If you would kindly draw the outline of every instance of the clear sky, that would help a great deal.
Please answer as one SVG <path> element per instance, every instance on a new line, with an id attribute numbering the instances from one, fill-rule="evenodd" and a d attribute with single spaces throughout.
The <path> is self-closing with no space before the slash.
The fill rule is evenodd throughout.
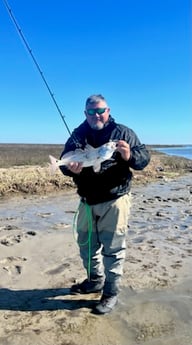
<path id="1" fill-rule="evenodd" d="M 192 144 L 192 120 L 190 66 L 190 0 L 57 0 L 8 0 L 9 5 L 49 85 L 71 131 L 84 120 L 84 104 L 87 97 L 98 92 L 105 96 L 111 109 L 111 113 L 117 122 L 125 124 L 136 132 L 142 142 L 149 144 Z M 64 144 L 69 135 L 55 106 L 32 60 L 16 30 L 4 4 L 4 0 L 0 0 L 0 143 L 39 143 Z"/>

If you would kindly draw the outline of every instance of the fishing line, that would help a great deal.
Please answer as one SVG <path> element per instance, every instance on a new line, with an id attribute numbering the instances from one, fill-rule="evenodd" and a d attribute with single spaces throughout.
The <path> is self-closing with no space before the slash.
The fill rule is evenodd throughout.
<path id="1" fill-rule="evenodd" d="M 53 101 L 66 128 L 70 136 L 71 136 L 71 132 L 65 120 L 65 117 L 62 112 L 60 108 L 48 83 L 32 51 L 16 19 L 7 1 L 6 0 L 2 0 L 11 19 L 16 29 L 16 30 L 24 44 L 34 63 L 45 85 L 51 97 L 52 101 Z"/>
<path id="2" fill-rule="evenodd" d="M 91 245 L 93 229 L 92 218 L 91 210 L 90 206 L 86 203 L 83 203 L 80 200 L 80 203 L 76 212 L 74 216 L 73 223 L 73 229 L 74 237 L 77 239 L 79 247 L 84 246 L 88 246 L 88 256 L 87 273 L 88 279 L 90 282 L 91 278 Z M 81 205 L 82 204 L 84 204 L 85 208 L 85 216 L 83 220 L 79 226 L 80 226 L 80 229 L 86 227 L 87 225 L 88 236 L 87 234 L 87 239 L 84 243 L 80 243 L 76 237 L 75 234 L 75 230 L 78 234 L 79 231 L 82 231 L 77 228 L 77 220 L 79 213 L 79 209 Z"/>

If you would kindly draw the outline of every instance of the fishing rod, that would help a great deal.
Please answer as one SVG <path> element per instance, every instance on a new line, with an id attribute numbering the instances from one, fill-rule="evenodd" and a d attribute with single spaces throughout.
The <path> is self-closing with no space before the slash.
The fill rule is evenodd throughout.
<path id="1" fill-rule="evenodd" d="M 2 0 L 11 19 L 16 29 L 16 30 L 24 44 L 34 63 L 45 85 L 51 97 L 52 101 L 53 101 L 66 128 L 69 134 L 70 136 L 71 134 L 71 132 L 65 120 L 65 117 L 62 112 L 60 108 L 48 83 L 32 51 L 16 19 L 7 1 L 8 0 Z"/>

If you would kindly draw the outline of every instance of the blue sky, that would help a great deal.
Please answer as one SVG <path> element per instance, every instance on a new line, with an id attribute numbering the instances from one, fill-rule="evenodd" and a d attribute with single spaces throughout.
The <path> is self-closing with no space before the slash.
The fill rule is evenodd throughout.
<path id="1" fill-rule="evenodd" d="M 192 144 L 191 112 L 190 47 L 190 0 L 120 0 L 116 1 L 102 0 L 95 1 L 87 0 L 9 0 L 8 3 L 49 85 L 71 131 L 84 120 L 84 104 L 87 97 L 95 93 L 102 93 L 106 98 L 111 109 L 111 113 L 117 122 L 125 124 L 136 132 L 142 142 L 149 144 Z M 0 114 L 0 143 L 37 143 L 64 144 L 69 135 L 53 102 L 32 60 L 14 26 L 5 7 L 3 0 L 0 0 Z"/>

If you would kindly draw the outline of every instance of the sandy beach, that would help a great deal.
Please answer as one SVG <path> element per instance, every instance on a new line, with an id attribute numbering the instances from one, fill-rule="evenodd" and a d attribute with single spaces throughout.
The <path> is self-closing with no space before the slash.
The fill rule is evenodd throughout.
<path id="1" fill-rule="evenodd" d="M 134 185 L 132 189 L 132 209 L 127 234 L 127 254 L 118 305 L 112 314 L 101 316 L 97 316 L 91 313 L 92 307 L 100 298 L 99 294 L 73 296 L 69 294 L 70 285 L 85 278 L 85 274 L 79 255 L 73 227 L 73 218 L 78 206 L 79 200 L 74 189 L 43 195 L 19 195 L 15 197 L 5 197 L 0 200 L 0 270 L 1 274 L 0 289 L 0 345 L 98 345 L 173 345 L 192 345 L 192 281 L 191 274 L 192 252 L 192 188 L 191 173 L 175 178 L 160 178 L 148 184 Z"/>

